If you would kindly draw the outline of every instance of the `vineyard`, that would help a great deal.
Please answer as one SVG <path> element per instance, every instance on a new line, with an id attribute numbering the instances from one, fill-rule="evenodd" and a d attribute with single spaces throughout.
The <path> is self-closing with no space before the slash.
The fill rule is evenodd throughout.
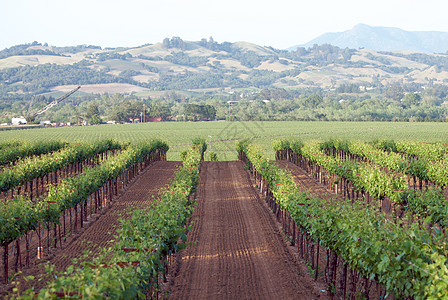
<path id="1" fill-rule="evenodd" d="M 447 145 L 394 141 L 381 141 L 368 144 L 363 142 L 332 140 L 322 143 L 281 140 L 274 143 L 277 158 L 287 160 L 303 169 L 339 197 L 331 200 L 305 193 L 296 186 L 289 174 L 273 169 L 257 148 L 240 145 L 241 158 L 248 162 L 252 170 L 266 185 L 265 192 L 274 209 L 283 216 L 287 233 L 298 231 L 300 254 L 309 260 L 313 266 L 318 263 L 319 246 L 323 246 L 327 252 L 325 279 L 332 294 L 339 297 L 353 297 L 359 293 L 365 298 L 370 297 L 372 282 L 378 286 L 380 296 L 391 294 L 398 298 L 427 299 L 441 299 L 447 297 L 446 234 L 448 166 L 446 162 L 448 150 Z M 359 279 L 362 283 L 361 291 L 356 289 Z M 314 245 L 318 248 L 315 254 Z"/>
<path id="2" fill-rule="evenodd" d="M 237 161 L 223 162 L 207 161 L 207 142 L 198 138 L 189 143 L 180 154 L 182 162 L 166 162 L 168 143 L 160 140 L 121 141 L 108 139 L 93 141 L 69 142 L 59 140 L 41 141 L 8 140 L 0 143 L 0 245 L 2 249 L 1 295 L 10 298 L 28 299 L 71 298 L 151 299 L 272 298 L 317 299 L 448 299 L 447 239 L 448 213 L 448 145 L 398 140 L 378 140 L 372 141 L 329 139 L 323 141 L 290 139 L 275 140 L 272 144 L 274 162 L 262 147 L 247 140 L 235 141 Z"/>
<path id="3" fill-rule="evenodd" d="M 138 142 L 149 137 L 163 139 L 171 146 L 167 154 L 167 160 L 181 161 L 180 153 L 188 149 L 192 139 L 199 137 L 205 138 L 211 151 L 216 152 L 220 161 L 237 160 L 234 144 L 237 139 L 249 139 L 264 150 L 270 159 L 274 159 L 274 152 L 272 148 L 272 142 L 280 138 L 294 139 L 299 138 L 305 141 L 314 139 L 327 140 L 332 138 L 353 139 L 365 141 L 371 141 L 377 139 L 398 139 L 402 140 L 436 142 L 443 141 L 447 142 L 448 122 L 439 123 L 433 122 L 305 122 L 280 121 L 228 122 L 161 122 L 91 126 L 81 126 L 25 130 L 3 131 L 0 135 L 0 143 L 15 139 L 19 139 L 32 142 L 68 140 L 73 141 L 95 142 L 100 140 L 111 139 L 122 141 Z"/>

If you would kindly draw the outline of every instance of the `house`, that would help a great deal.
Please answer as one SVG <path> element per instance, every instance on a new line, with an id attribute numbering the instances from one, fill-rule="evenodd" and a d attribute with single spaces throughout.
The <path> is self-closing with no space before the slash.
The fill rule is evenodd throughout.
<path id="1" fill-rule="evenodd" d="M 155 117 L 147 115 L 145 117 L 144 115 L 143 122 L 147 123 L 148 122 L 160 122 L 165 121 L 164 117 Z"/>
<path id="2" fill-rule="evenodd" d="M 154 117 L 150 116 L 146 118 L 147 122 L 159 122 L 163 121 L 162 117 Z"/>
<path id="3" fill-rule="evenodd" d="M 27 122 L 25 118 L 23 117 L 18 117 L 16 118 L 12 118 L 12 124 L 14 125 L 18 125 L 27 124 Z"/>

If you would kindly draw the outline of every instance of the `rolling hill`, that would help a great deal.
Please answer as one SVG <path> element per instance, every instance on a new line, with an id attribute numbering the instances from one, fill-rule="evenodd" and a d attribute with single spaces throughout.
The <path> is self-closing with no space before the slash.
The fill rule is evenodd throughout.
<path id="1" fill-rule="evenodd" d="M 391 85 L 396 83 L 407 85 L 445 84 L 448 80 L 448 55 L 408 51 L 377 51 L 369 49 L 356 49 L 344 48 L 327 44 L 290 51 L 261 46 L 247 42 L 219 43 L 212 40 L 184 41 L 177 37 L 159 43 L 130 48 L 104 48 L 84 45 L 78 46 L 58 47 L 37 43 L 16 46 L 0 51 L 0 99 L 30 99 L 32 95 L 37 95 L 55 91 L 67 90 L 73 85 L 82 85 L 85 93 L 138 93 L 142 95 L 151 91 L 182 90 L 187 91 L 220 90 L 246 88 L 259 89 L 273 87 L 290 89 L 307 88 L 334 89 L 342 85 L 355 84 L 366 88 Z M 359 25 L 357 30 L 367 27 Z"/>

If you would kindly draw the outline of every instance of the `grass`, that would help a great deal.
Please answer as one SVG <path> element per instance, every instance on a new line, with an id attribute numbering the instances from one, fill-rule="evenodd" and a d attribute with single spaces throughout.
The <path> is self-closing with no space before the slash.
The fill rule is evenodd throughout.
<path id="1" fill-rule="evenodd" d="M 115 138 L 119 140 L 125 140 L 136 141 L 149 138 L 161 138 L 167 141 L 171 147 L 168 156 L 168 160 L 179 160 L 181 151 L 187 149 L 193 137 L 201 137 L 206 139 L 208 143 L 208 150 L 215 152 L 220 160 L 236 160 L 236 154 L 234 144 L 237 139 L 252 139 L 253 143 L 260 145 L 273 160 L 272 141 L 281 138 L 296 138 L 304 140 L 326 140 L 331 138 L 354 139 L 369 141 L 376 139 L 397 139 L 414 140 L 428 142 L 447 142 L 448 123 L 419 123 L 397 122 L 280 122 L 276 121 L 264 122 L 231 122 L 219 121 L 217 122 L 172 122 L 116 125 L 102 125 L 79 127 L 68 127 L 5 131 L 0 132 L 0 142 L 11 139 L 23 139 L 32 141 L 49 140 L 60 140 L 77 141 L 81 140 L 92 141 L 107 138 Z"/>

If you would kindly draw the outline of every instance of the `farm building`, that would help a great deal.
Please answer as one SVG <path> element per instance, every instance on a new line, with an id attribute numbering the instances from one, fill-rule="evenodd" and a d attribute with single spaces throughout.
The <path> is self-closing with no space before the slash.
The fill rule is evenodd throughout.
<path id="1" fill-rule="evenodd" d="M 18 125 L 27 124 L 27 122 L 25 118 L 23 117 L 18 117 L 16 118 L 12 118 L 12 124 L 14 125 Z"/>

